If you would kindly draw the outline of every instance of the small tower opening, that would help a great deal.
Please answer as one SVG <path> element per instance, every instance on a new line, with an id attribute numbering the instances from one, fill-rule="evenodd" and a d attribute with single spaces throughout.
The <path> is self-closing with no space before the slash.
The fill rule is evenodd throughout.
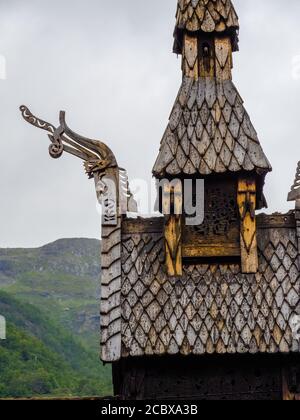
<path id="1" fill-rule="evenodd" d="M 204 68 L 206 71 L 207 72 L 209 73 L 211 68 L 211 61 L 210 63 L 211 55 L 211 50 L 210 45 L 206 42 L 205 41 L 202 45 L 202 53 Z"/>
<path id="2" fill-rule="evenodd" d="M 199 46 L 199 59 L 200 57 L 199 64 L 200 68 L 199 70 L 200 76 L 205 77 L 209 76 L 213 77 L 214 75 L 214 46 L 212 41 L 208 39 L 204 40 L 200 38 L 198 42 Z"/>

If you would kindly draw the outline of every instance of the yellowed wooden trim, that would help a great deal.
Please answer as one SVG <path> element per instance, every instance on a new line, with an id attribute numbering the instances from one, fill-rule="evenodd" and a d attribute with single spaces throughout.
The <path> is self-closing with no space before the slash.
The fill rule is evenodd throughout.
<path id="1" fill-rule="evenodd" d="M 200 246 L 186 245 L 182 245 L 182 254 L 183 258 L 198 258 L 209 257 L 207 258 L 214 257 L 240 257 L 241 253 L 240 246 L 234 243 L 230 244 L 225 243 L 221 245 L 213 244 L 204 244 Z"/>
<path id="2" fill-rule="evenodd" d="M 182 224 L 182 220 L 181 216 L 170 215 L 166 222 L 165 229 L 165 243 L 166 261 L 166 265 L 167 271 L 169 276 L 182 276 L 182 251 L 181 240 Z"/>
<path id="3" fill-rule="evenodd" d="M 240 216 L 241 224 L 240 240 L 242 272 L 245 273 L 257 273 L 258 269 L 257 233 L 255 212 L 256 206 L 256 183 L 255 179 L 245 178 L 240 178 L 238 184 L 238 196 L 237 198 Z"/>
<path id="4" fill-rule="evenodd" d="M 180 180 L 174 180 L 172 183 L 164 185 L 163 191 L 162 208 L 166 218 L 166 221 L 164 231 L 165 242 L 166 266 L 167 272 L 169 276 L 182 276 L 182 205 L 183 201 L 182 194 L 182 184 Z M 172 214 L 170 214 L 170 209 L 172 210 Z"/>
<path id="5" fill-rule="evenodd" d="M 186 33 L 184 37 L 183 61 L 183 71 L 186 76 L 193 78 L 197 80 L 199 76 L 199 71 L 198 69 L 199 67 L 198 62 L 199 64 L 198 55 L 198 41 L 196 36 L 190 36 Z"/>

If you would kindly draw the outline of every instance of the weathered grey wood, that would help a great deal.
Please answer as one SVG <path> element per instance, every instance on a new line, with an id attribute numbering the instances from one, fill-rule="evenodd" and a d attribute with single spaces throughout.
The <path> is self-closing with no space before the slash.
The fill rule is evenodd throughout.
<path id="1" fill-rule="evenodd" d="M 290 192 L 288 196 L 288 201 L 296 201 L 297 203 L 297 207 L 296 205 L 297 211 L 300 209 L 300 204 L 299 206 L 300 200 L 300 163 L 299 161 L 297 168 L 297 170 L 295 180 Z"/>
<path id="2" fill-rule="evenodd" d="M 182 47 L 182 29 L 185 29 L 191 32 L 196 32 L 201 31 L 209 33 L 215 32 L 220 33 L 231 30 L 232 34 L 232 41 L 233 50 L 238 50 L 238 32 L 239 24 L 237 15 L 233 6 L 230 0 L 212 0 L 203 2 L 202 0 L 187 0 L 185 1 L 179 1 L 178 4 L 176 19 L 177 19 L 174 37 L 175 37 L 174 48 L 174 52 L 178 54 L 182 53 L 181 45 Z"/>
<path id="3" fill-rule="evenodd" d="M 123 354 L 127 351 L 133 356 L 149 354 L 196 354 L 267 353 L 290 352 L 295 351 L 295 343 L 292 339 L 289 321 L 295 309 L 300 303 L 300 281 L 299 270 L 295 257 L 298 253 L 294 214 L 270 216 L 259 216 L 258 244 L 260 257 L 260 266 L 258 275 L 249 274 L 243 275 L 238 265 L 192 265 L 184 266 L 184 276 L 177 282 L 166 276 L 163 259 L 159 259 L 163 250 L 162 230 L 158 233 L 151 233 L 150 243 L 148 234 L 140 233 L 135 239 L 136 247 L 144 244 L 136 255 L 136 262 L 127 274 L 123 273 L 124 279 L 131 278 L 138 260 L 144 261 L 151 253 L 152 265 L 143 267 L 141 275 L 134 280 L 130 289 L 123 288 L 122 296 L 124 321 L 130 327 L 123 339 L 129 347 Z M 133 252 L 129 244 L 133 234 L 123 236 L 124 257 L 130 259 Z M 135 290 L 141 298 L 131 299 L 131 290 Z M 156 260 L 160 260 L 158 271 L 152 271 Z M 295 279 L 291 274 L 293 265 L 298 270 Z M 153 246 L 150 254 L 148 250 L 151 242 Z M 128 302 L 132 302 L 131 309 L 127 308 Z M 288 258 L 292 263 L 287 263 Z"/>
<path id="4" fill-rule="evenodd" d="M 207 80 L 200 78 L 196 80 L 184 77 L 182 86 L 179 92 L 178 99 L 175 103 L 169 124 L 162 140 L 161 147 L 157 161 L 153 169 L 153 174 L 157 177 L 170 176 L 182 174 L 191 175 L 197 174 L 201 176 L 216 173 L 247 171 L 256 171 L 259 177 L 264 178 L 265 174 L 272 169 L 259 143 L 256 132 L 243 105 L 241 98 L 231 80 L 221 81 L 214 79 Z M 258 191 L 258 206 L 262 206 L 264 201 L 260 191 Z"/>

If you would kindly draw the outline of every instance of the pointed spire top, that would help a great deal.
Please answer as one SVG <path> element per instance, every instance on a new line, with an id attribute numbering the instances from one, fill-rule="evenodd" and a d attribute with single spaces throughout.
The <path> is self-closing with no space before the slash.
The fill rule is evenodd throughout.
<path id="1" fill-rule="evenodd" d="M 231 0 L 178 0 L 178 3 L 176 17 L 176 23 L 174 35 L 175 40 L 174 45 L 174 52 L 178 54 L 182 54 L 182 39 L 184 31 L 195 32 L 214 33 L 212 32 L 223 33 L 227 33 L 231 35 L 233 48 L 234 52 L 238 50 L 238 36 L 239 24 L 238 17 Z"/>

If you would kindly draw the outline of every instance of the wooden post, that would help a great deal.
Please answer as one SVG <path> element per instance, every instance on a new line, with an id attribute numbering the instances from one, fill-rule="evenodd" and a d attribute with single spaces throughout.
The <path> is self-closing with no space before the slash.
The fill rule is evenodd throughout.
<path id="1" fill-rule="evenodd" d="M 215 62 L 216 70 L 216 78 L 221 81 L 230 80 L 232 79 L 232 47 L 230 37 L 215 37 L 215 52 L 216 58 Z"/>
<path id="2" fill-rule="evenodd" d="M 291 391 L 289 388 L 288 379 L 288 373 L 286 369 L 283 369 L 282 376 L 282 388 L 283 398 L 282 396 L 283 401 L 300 401 L 300 394 L 292 392 Z"/>
<path id="3" fill-rule="evenodd" d="M 182 276 L 182 201 L 182 184 L 180 180 L 174 180 L 171 182 L 165 182 L 163 186 L 162 211 L 166 218 L 164 232 L 165 240 L 166 266 L 167 272 L 169 276 Z"/>
<path id="4" fill-rule="evenodd" d="M 256 206 L 256 180 L 249 178 L 240 178 L 238 184 L 238 204 L 241 222 L 240 233 L 241 258 L 242 270 L 243 273 L 257 273 L 258 269 L 257 235 L 256 226 L 256 218 L 255 214 Z"/>
<path id="5" fill-rule="evenodd" d="M 196 81 L 198 78 L 198 73 L 199 75 L 198 66 L 198 41 L 196 36 L 190 36 L 186 34 L 184 38 L 183 61 L 183 73 L 187 76 L 195 79 Z"/>

